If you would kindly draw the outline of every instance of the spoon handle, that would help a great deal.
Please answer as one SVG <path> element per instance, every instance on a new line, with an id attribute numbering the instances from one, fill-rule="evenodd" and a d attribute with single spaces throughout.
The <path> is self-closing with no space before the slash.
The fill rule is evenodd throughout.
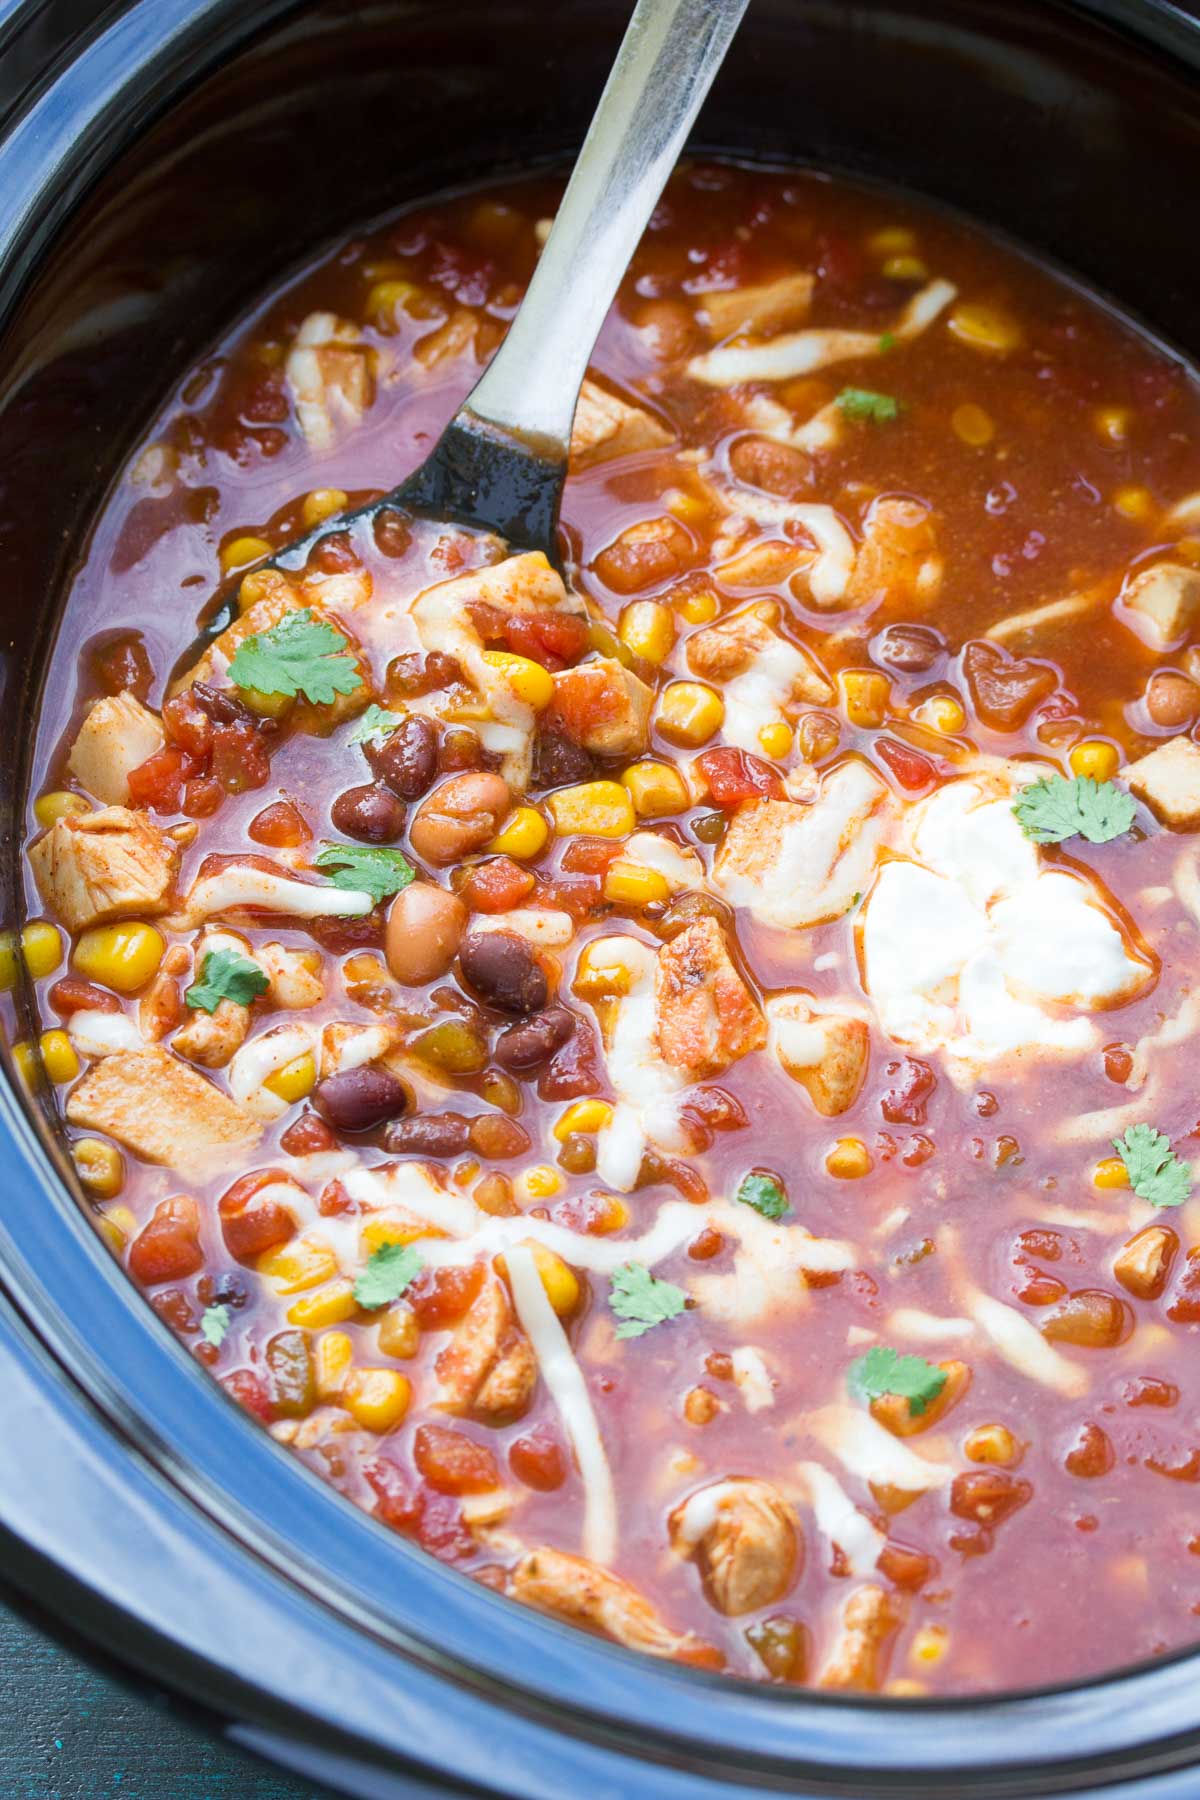
<path id="1" fill-rule="evenodd" d="M 549 236 L 521 306 L 502 345 L 461 410 L 475 419 L 565 455 L 579 389 L 600 327 L 632 255 L 745 10 L 749 0 L 638 0 Z"/>

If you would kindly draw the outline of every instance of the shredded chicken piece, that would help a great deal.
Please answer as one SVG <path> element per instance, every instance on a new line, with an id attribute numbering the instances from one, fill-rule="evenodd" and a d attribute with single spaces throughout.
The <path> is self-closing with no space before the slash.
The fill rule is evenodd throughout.
<path id="1" fill-rule="evenodd" d="M 141 1050 L 116 1052 L 96 1064 L 70 1093 L 65 1106 L 67 1119 L 73 1124 L 103 1131 L 144 1159 L 193 1177 L 235 1166 L 251 1153 L 261 1134 L 261 1127 L 239 1104 L 161 1046 L 149 1046 Z"/>
<path id="2" fill-rule="evenodd" d="M 129 774 L 162 748 L 165 740 L 160 720 L 127 691 L 101 698 L 92 704 L 74 742 L 68 760 L 68 768 L 84 789 L 107 806 L 123 806 L 129 803 Z"/>
<path id="3" fill-rule="evenodd" d="M 719 1652 L 692 1634 L 672 1631 L 646 1599 L 631 1584 L 583 1558 L 544 1547 L 528 1553 L 510 1574 L 509 1591 L 514 1598 L 579 1624 L 587 1625 L 624 1646 L 706 1668 L 720 1668 L 724 1660 Z"/>
<path id="4" fill-rule="evenodd" d="M 249 1028 L 250 1008 L 224 997 L 212 1013 L 199 1009 L 192 1010 L 187 1020 L 172 1039 L 172 1050 L 191 1061 L 209 1068 L 219 1068 L 226 1065 L 245 1041 Z"/>
<path id="5" fill-rule="evenodd" d="M 455 1328 L 450 1341 L 439 1353 L 435 1367 L 439 1385 L 433 1404 L 448 1411 L 470 1413 L 498 1422 L 518 1417 L 529 1404 L 537 1379 L 537 1363 L 529 1340 L 516 1323 L 506 1287 L 498 1278 L 490 1274 L 468 1311 Z"/>
<path id="6" fill-rule="evenodd" d="M 673 1510 L 668 1522 L 672 1545 L 678 1553 L 697 1561 L 711 1603 L 724 1615 L 734 1617 L 778 1602 L 787 1593 L 803 1566 L 804 1546 L 802 1531 L 793 1510 L 776 1488 L 761 1479 L 735 1478 L 699 1489 Z"/>
<path id="7" fill-rule="evenodd" d="M 884 1679 L 886 1645 L 901 1623 L 901 1616 L 895 1603 L 885 1590 L 875 1584 L 867 1584 L 852 1592 L 845 1602 L 836 1640 L 818 1678 L 818 1685 L 823 1688 L 867 1692 L 878 1692 Z"/>
<path id="8" fill-rule="evenodd" d="M 753 380 L 785 381 L 843 361 L 873 358 L 881 354 L 886 336 L 896 344 L 917 337 L 956 296 L 957 289 L 947 281 L 936 279 L 912 297 L 888 333 L 811 328 L 780 336 L 761 344 L 721 347 L 691 358 L 686 369 L 693 379 L 722 388 Z"/>
<path id="9" fill-rule="evenodd" d="M 695 1081 L 715 1074 L 766 1042 L 766 1024 L 755 1000 L 733 964 L 716 921 L 703 917 L 661 948 L 657 960 L 655 987 L 659 1047 L 665 1061 Z"/>
<path id="10" fill-rule="evenodd" d="M 581 386 L 570 443 L 570 461 L 574 470 L 581 470 L 611 459 L 665 447 L 673 441 L 674 433 L 645 408 L 633 405 L 591 379 L 586 379 Z"/>
<path id="11" fill-rule="evenodd" d="M 285 372 L 301 428 L 312 451 L 330 450 L 341 433 L 359 424 L 371 400 L 371 378 L 369 352 L 355 324 L 326 311 L 308 314 L 296 335 L 286 361 Z"/>
<path id="12" fill-rule="evenodd" d="M 143 813 L 116 805 L 91 813 L 73 813 L 56 821 L 29 850 L 29 859 L 43 899 L 69 930 L 77 932 L 110 919 L 159 914 L 168 908 L 179 861 L 179 845 Z"/>

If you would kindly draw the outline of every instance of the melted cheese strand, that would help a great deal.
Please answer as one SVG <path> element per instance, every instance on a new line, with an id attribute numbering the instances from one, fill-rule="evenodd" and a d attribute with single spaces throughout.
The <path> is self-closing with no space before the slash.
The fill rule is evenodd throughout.
<path id="1" fill-rule="evenodd" d="M 905 1492 L 921 1492 L 940 1486 L 951 1479 L 952 1470 L 918 1455 L 866 1412 L 840 1403 L 834 1403 L 810 1415 L 806 1422 L 810 1431 L 843 1465 L 849 1472 L 865 1482 L 897 1488 Z"/>
<path id="2" fill-rule="evenodd" d="M 1014 1309 L 982 1293 L 976 1293 L 970 1303 L 970 1311 L 1003 1358 L 1022 1373 L 1067 1397 L 1078 1398 L 1088 1390 L 1089 1382 L 1086 1372 L 1053 1348 L 1031 1322 Z"/>
<path id="3" fill-rule="evenodd" d="M 886 1537 L 853 1502 L 832 1473 L 816 1462 L 808 1461 L 798 1465 L 798 1472 L 807 1490 L 818 1531 L 832 1544 L 842 1551 L 853 1575 L 865 1575 L 873 1570 L 886 1543 Z"/>

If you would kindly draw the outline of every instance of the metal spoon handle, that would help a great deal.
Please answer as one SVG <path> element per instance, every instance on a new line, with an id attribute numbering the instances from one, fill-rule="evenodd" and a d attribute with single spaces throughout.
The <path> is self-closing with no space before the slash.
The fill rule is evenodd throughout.
<path id="1" fill-rule="evenodd" d="M 602 321 L 749 0 L 638 0 L 548 239 L 518 313 L 502 345 L 462 409 L 479 421 L 565 448 L 569 441 L 577 396 Z"/>

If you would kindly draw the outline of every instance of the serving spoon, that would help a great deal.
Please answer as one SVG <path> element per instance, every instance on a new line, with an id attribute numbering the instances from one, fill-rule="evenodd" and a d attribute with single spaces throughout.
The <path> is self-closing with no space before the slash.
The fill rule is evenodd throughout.
<path id="1" fill-rule="evenodd" d="M 558 568 L 557 525 L 577 397 L 605 314 L 748 4 L 748 0 L 638 0 L 527 292 L 498 351 L 423 463 L 395 488 L 362 506 L 326 519 L 310 533 L 280 549 L 258 566 L 297 570 L 321 537 L 390 507 L 493 532 L 517 550 L 542 550 Z M 191 661 L 236 612 L 226 604 L 211 618 L 185 661 Z"/>

